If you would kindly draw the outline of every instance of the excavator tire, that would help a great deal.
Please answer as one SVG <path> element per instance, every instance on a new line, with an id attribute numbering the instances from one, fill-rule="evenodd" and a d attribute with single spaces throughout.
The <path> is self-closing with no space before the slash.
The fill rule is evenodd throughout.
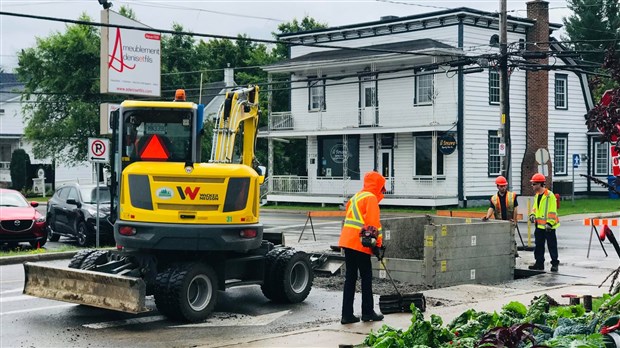
<path id="1" fill-rule="evenodd" d="M 264 295 L 269 299 L 273 301 L 275 300 L 276 296 L 274 285 L 275 283 L 275 266 L 276 262 L 280 256 L 285 252 L 291 248 L 280 247 L 279 248 L 275 248 L 268 252 L 266 256 L 265 269 L 265 274 L 263 284 L 261 285 L 261 289 Z"/>
<path id="2" fill-rule="evenodd" d="M 69 268 L 80 269 L 82 264 L 88 256 L 98 250 L 94 249 L 85 249 L 79 251 L 74 255 L 70 261 L 68 266 Z"/>
<path id="3" fill-rule="evenodd" d="M 213 311 L 217 301 L 218 291 L 218 278 L 212 266 L 198 262 L 192 263 L 183 263 L 171 265 L 156 277 L 155 296 L 155 302 L 158 309 L 161 313 L 174 320 L 186 322 L 197 322 L 202 321 L 208 317 Z"/>
<path id="4" fill-rule="evenodd" d="M 80 269 L 86 270 L 90 270 L 96 266 L 101 265 L 109 261 L 109 252 L 105 250 L 96 250 L 95 252 L 91 253 L 85 258 L 80 267 Z"/>
<path id="5" fill-rule="evenodd" d="M 274 295 L 271 300 L 278 303 L 298 303 L 304 301 L 309 294 L 312 286 L 314 275 L 308 255 L 304 252 L 292 249 L 288 249 L 279 256 L 273 269 L 273 281 L 271 285 Z"/>

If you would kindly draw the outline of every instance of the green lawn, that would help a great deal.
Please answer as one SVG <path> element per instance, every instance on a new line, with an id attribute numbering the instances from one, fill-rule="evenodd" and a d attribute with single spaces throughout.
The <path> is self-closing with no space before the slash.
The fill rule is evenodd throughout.
<path id="1" fill-rule="evenodd" d="M 76 251 L 80 249 L 74 246 L 69 245 L 60 247 L 53 250 L 47 250 L 43 247 L 38 249 L 31 248 L 28 244 L 22 243 L 18 248 L 14 249 L 0 249 L 0 257 L 12 256 L 29 255 L 52 253 L 71 251 Z"/>

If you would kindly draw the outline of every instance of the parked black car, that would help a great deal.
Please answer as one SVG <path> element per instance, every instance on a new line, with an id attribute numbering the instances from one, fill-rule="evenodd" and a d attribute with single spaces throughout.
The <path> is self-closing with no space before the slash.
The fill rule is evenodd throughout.
<path id="1" fill-rule="evenodd" d="M 76 238 L 79 246 L 90 246 L 96 243 L 96 217 L 99 216 L 100 238 L 100 243 L 113 241 L 113 225 L 109 222 L 111 203 L 110 189 L 106 186 L 99 186 L 99 211 L 97 211 L 97 186 L 93 184 L 68 184 L 58 189 L 48 202 L 47 209 L 48 236 L 50 241 L 58 241 L 61 236 Z"/>

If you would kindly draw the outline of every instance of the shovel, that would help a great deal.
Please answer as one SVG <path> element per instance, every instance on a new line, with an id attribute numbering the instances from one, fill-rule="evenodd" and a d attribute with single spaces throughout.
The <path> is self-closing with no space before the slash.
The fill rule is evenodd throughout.
<path id="1" fill-rule="evenodd" d="M 396 294 L 385 295 L 381 295 L 379 299 L 379 305 L 380 311 L 384 314 L 396 313 L 411 312 L 411 304 L 414 304 L 421 312 L 425 312 L 426 306 L 426 301 L 424 295 L 420 293 L 407 294 L 403 295 L 398 289 L 387 268 L 383 260 L 383 255 L 377 255 L 378 259 L 386 272 L 390 281 L 394 287 Z"/>

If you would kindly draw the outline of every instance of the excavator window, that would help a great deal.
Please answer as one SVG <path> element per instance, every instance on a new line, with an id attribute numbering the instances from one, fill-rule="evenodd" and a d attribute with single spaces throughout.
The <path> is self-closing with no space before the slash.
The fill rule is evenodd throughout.
<path id="1" fill-rule="evenodd" d="M 154 109 L 127 110 L 124 115 L 123 139 L 124 145 L 122 149 L 125 165 L 135 161 L 157 161 L 186 162 L 192 160 L 192 115 L 191 111 L 185 110 L 164 109 L 160 110 Z"/>

